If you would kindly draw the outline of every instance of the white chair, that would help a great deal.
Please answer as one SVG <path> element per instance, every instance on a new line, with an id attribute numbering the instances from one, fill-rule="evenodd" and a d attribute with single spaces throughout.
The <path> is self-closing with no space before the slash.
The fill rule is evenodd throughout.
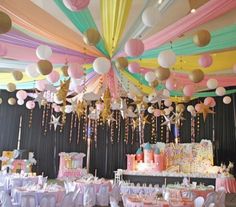
<path id="1" fill-rule="evenodd" d="M 94 188 L 92 184 L 88 184 L 90 185 L 85 186 L 84 192 L 83 203 L 84 206 L 89 207 L 94 206 L 96 203 L 96 194 Z"/>
<path id="2" fill-rule="evenodd" d="M 117 202 L 118 204 L 121 200 L 120 187 L 117 183 L 115 184 L 113 184 L 111 194 L 110 194 Z"/>
<path id="3" fill-rule="evenodd" d="M 40 207 L 56 207 L 56 199 L 55 195 L 49 195 L 51 194 L 43 196 L 41 200 L 40 201 Z"/>
<path id="4" fill-rule="evenodd" d="M 214 203 L 209 203 L 211 204 L 207 207 L 216 207 L 216 204 Z"/>
<path id="5" fill-rule="evenodd" d="M 96 195 L 96 204 L 100 206 L 108 206 L 109 202 L 109 186 L 107 185 L 101 185 L 97 194 Z"/>
<path id="6" fill-rule="evenodd" d="M 42 186 L 47 182 L 48 177 L 38 176 L 38 184 Z"/>
<path id="7" fill-rule="evenodd" d="M 31 195 L 22 195 L 21 198 L 21 202 L 20 206 L 23 207 L 35 207 L 37 206 L 35 196 Z"/>
<path id="8" fill-rule="evenodd" d="M 204 202 L 204 198 L 200 196 L 198 197 L 194 200 L 194 207 L 203 207 Z"/>
<path id="9" fill-rule="evenodd" d="M 112 196 L 110 196 L 110 206 L 113 207 L 119 207 L 117 200 Z"/>
<path id="10" fill-rule="evenodd" d="M 205 207 L 209 207 L 211 203 L 216 203 L 218 199 L 218 196 L 216 192 L 211 192 L 210 194 L 209 192 L 206 198 L 206 200 L 204 204 Z"/>
<path id="11" fill-rule="evenodd" d="M 60 207 L 74 207 L 73 194 L 75 193 L 72 192 L 70 192 L 65 195 L 61 204 Z"/>
<path id="12" fill-rule="evenodd" d="M 84 197 L 83 191 L 82 193 L 80 188 L 78 189 L 77 190 L 74 194 L 73 196 L 73 200 L 75 205 L 75 207 L 78 207 L 83 206 L 83 195 Z"/>
<path id="13" fill-rule="evenodd" d="M 13 207 L 11 200 L 11 198 L 6 192 L 2 191 L 0 193 L 0 197 L 1 207 Z"/>

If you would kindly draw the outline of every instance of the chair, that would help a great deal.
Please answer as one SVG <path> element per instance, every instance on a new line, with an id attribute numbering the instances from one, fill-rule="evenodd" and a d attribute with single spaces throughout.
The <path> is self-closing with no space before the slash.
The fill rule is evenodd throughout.
<path id="1" fill-rule="evenodd" d="M 94 188 L 92 184 L 90 184 L 86 186 L 85 187 L 83 199 L 83 205 L 87 207 L 90 207 L 95 205 L 96 203 L 96 194 Z"/>
<path id="2" fill-rule="evenodd" d="M 68 192 L 70 193 L 67 193 L 64 197 L 60 206 L 61 207 L 74 207 L 74 203 L 73 198 L 74 193 L 72 192 Z"/>
<path id="3" fill-rule="evenodd" d="M 45 197 L 44 195 L 40 201 L 40 207 L 56 207 L 56 199 L 55 195 L 45 195 Z"/>
<path id="4" fill-rule="evenodd" d="M 220 187 L 217 192 L 217 205 L 219 205 L 221 207 L 225 207 L 225 203 L 226 191 L 224 187 Z"/>
<path id="5" fill-rule="evenodd" d="M 216 204 L 214 203 L 209 203 L 211 204 L 207 207 L 216 207 Z"/>
<path id="6" fill-rule="evenodd" d="M 117 202 L 118 204 L 121 200 L 120 187 L 118 184 L 113 184 L 111 194 L 110 194 Z"/>
<path id="7" fill-rule="evenodd" d="M 1 207 L 13 207 L 11 200 L 11 198 L 6 192 L 2 191 L 1 190 L 0 195 Z"/>
<path id="8" fill-rule="evenodd" d="M 37 206 L 35 196 L 31 195 L 22 195 L 21 198 L 21 202 L 20 206 L 23 207 L 35 207 Z"/>
<path id="9" fill-rule="evenodd" d="M 13 189 L 17 187 L 21 187 L 22 185 L 22 179 L 20 178 L 14 178 L 10 180 L 10 189 Z"/>
<path id="10" fill-rule="evenodd" d="M 73 199 L 75 206 L 76 207 L 83 206 L 83 196 L 84 196 L 82 191 L 81 193 L 81 189 L 76 189 L 78 190 L 74 193 L 73 198 Z"/>
<path id="11" fill-rule="evenodd" d="M 110 196 L 110 206 L 113 207 L 119 207 L 117 200 L 112 196 Z"/>
<path id="12" fill-rule="evenodd" d="M 109 186 L 105 185 L 101 185 L 97 194 L 96 195 L 96 204 L 98 204 L 100 206 L 108 206 L 109 202 Z"/>
<path id="13" fill-rule="evenodd" d="M 209 207 L 211 205 L 209 204 L 216 203 L 217 202 L 218 196 L 216 192 L 212 192 L 207 195 L 206 200 L 204 204 L 205 207 Z"/>
<path id="14" fill-rule="evenodd" d="M 198 197 L 194 200 L 194 207 L 203 207 L 204 202 L 204 198 L 200 196 Z"/>
<path id="15" fill-rule="evenodd" d="M 48 177 L 39 176 L 38 179 L 38 184 L 42 186 L 47 182 L 47 179 Z"/>

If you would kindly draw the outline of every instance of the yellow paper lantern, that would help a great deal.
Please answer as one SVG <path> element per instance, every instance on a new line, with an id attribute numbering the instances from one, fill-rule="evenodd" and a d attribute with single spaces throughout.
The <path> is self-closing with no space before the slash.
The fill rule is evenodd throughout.
<path id="1" fill-rule="evenodd" d="M 189 78 L 192 82 L 197 83 L 201 82 L 204 78 L 204 72 L 200 69 L 196 69 L 194 70 L 189 74 Z"/>
<path id="2" fill-rule="evenodd" d="M 198 31 L 194 36 L 193 39 L 194 44 L 200 47 L 202 47 L 208 45 L 211 39 L 211 34 L 206 30 L 202 30 Z"/>
<path id="3" fill-rule="evenodd" d="M 43 75 L 47 75 L 51 73 L 53 69 L 53 66 L 51 62 L 47 60 L 39 60 L 38 63 L 37 62 L 39 72 Z"/>
<path id="4" fill-rule="evenodd" d="M 12 72 L 13 78 L 17 81 L 19 81 L 23 79 L 23 73 L 19 71 L 14 71 Z"/>
<path id="5" fill-rule="evenodd" d="M 83 39 L 86 44 L 89 45 L 95 46 L 100 40 L 100 36 L 99 32 L 95 29 L 93 28 L 91 28 L 87 30 L 84 34 Z"/>
<path id="6" fill-rule="evenodd" d="M 158 80 L 162 81 L 168 79 L 170 75 L 170 70 L 167 68 L 159 67 L 156 71 L 156 75 Z"/>
<path id="7" fill-rule="evenodd" d="M 8 100 L 8 104 L 11 105 L 15 105 L 16 103 L 16 99 L 14 98 L 9 98 Z"/>
<path id="8" fill-rule="evenodd" d="M 1 11 L 0 12 L 0 34 L 2 34 L 6 33 L 10 30 L 12 26 L 12 22 L 9 16 L 5 13 Z"/>
<path id="9" fill-rule="evenodd" d="M 149 83 L 150 87 L 155 88 L 157 87 L 159 83 L 158 80 L 154 80 L 154 81 Z"/>
<path id="10" fill-rule="evenodd" d="M 16 85 L 13 83 L 8 83 L 6 87 L 6 90 L 9 92 L 14 92 L 16 89 Z"/>
<path id="11" fill-rule="evenodd" d="M 177 104 L 176 107 L 176 112 L 179 113 L 184 111 L 185 110 L 185 106 L 182 104 Z"/>
<path id="12" fill-rule="evenodd" d="M 128 65 L 128 60 L 124 57 L 120 57 L 118 58 L 117 58 L 115 62 L 115 66 L 119 69 L 125 69 Z"/>

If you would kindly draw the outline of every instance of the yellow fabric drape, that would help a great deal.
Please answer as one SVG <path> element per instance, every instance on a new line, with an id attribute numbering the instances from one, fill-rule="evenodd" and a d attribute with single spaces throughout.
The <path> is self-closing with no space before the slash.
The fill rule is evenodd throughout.
<path id="1" fill-rule="evenodd" d="M 28 0 L 0 0 L 0 9 L 9 15 L 13 22 L 14 23 L 32 32 L 42 36 L 46 38 L 65 47 L 79 51 L 84 53 L 86 47 L 86 54 L 97 56 L 104 56 L 93 47 L 90 47 L 84 44 L 82 37 L 67 27 L 62 23 L 40 8 L 30 1 Z"/>
<path id="2" fill-rule="evenodd" d="M 176 64 L 171 68 L 173 68 L 177 71 L 186 73 L 198 68 L 202 69 L 206 73 L 204 74 L 213 73 L 219 71 L 227 70 L 231 68 L 232 68 L 235 63 L 236 57 L 236 50 L 232 50 L 234 51 L 229 51 L 216 53 L 212 54 L 213 62 L 211 66 L 206 68 L 200 67 L 198 61 L 201 56 L 202 55 L 186 56 L 178 56 L 177 59 Z M 156 69 L 159 65 L 157 61 L 157 58 L 153 59 L 143 59 L 139 60 L 139 59 L 134 60 L 134 61 L 139 62 L 140 66 L 145 68 Z"/>
<path id="3" fill-rule="evenodd" d="M 101 0 L 100 3 L 101 3 L 101 7 L 102 23 L 103 35 L 106 47 L 111 58 L 114 53 L 116 49 L 123 32 L 125 28 L 126 22 L 128 17 L 132 2 L 132 0 Z"/>

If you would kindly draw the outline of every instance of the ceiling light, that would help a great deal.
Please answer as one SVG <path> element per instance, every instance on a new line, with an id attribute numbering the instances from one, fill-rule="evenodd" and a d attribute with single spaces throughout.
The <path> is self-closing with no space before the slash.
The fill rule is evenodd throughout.
<path id="1" fill-rule="evenodd" d="M 158 3 L 159 4 L 161 4 L 163 0 L 159 0 Z"/>

